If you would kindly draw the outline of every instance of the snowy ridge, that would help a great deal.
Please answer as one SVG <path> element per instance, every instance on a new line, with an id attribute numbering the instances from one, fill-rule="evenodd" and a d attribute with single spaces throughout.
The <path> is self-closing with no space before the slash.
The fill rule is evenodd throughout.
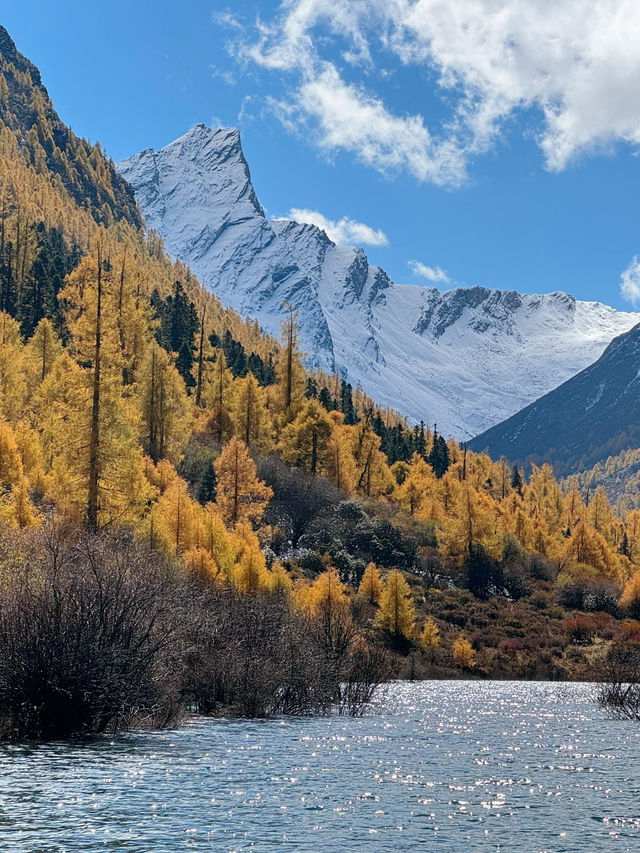
<path id="1" fill-rule="evenodd" d="M 284 300 L 299 309 L 300 340 L 310 365 L 337 372 L 378 400 L 418 420 L 437 422 L 439 430 L 463 439 L 481 432 L 513 414 L 595 361 L 611 340 L 640 321 L 640 314 L 621 312 L 599 303 L 581 302 L 562 292 L 533 296 L 472 286 L 443 292 L 431 287 L 392 284 L 383 269 L 370 264 L 362 248 L 337 246 L 316 226 L 281 220 L 268 221 L 255 194 L 237 130 L 198 125 L 159 151 L 147 149 L 118 164 L 119 173 L 133 186 L 147 224 L 160 233 L 169 252 L 186 263 L 222 301 L 244 314 L 257 317 L 263 329 L 277 336 Z"/>

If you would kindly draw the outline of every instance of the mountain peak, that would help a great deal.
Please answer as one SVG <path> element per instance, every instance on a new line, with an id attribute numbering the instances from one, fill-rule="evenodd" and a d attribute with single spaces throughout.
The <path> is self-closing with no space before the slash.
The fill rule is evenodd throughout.
<path id="1" fill-rule="evenodd" d="M 170 253 L 189 264 L 211 290 L 241 313 L 257 317 L 263 329 L 278 336 L 284 301 L 298 309 L 300 341 L 308 365 L 333 372 L 415 420 L 436 421 L 442 431 L 466 439 L 508 416 L 595 360 L 615 335 L 630 328 L 640 318 L 594 303 L 580 303 L 567 294 L 526 295 L 479 286 L 440 291 L 433 287 L 393 284 L 384 271 L 370 263 L 362 248 L 335 245 L 318 227 L 285 220 L 267 220 L 254 191 L 237 128 L 212 128 L 200 123 L 158 151 L 147 150 L 119 164 L 120 172 L 133 186 L 148 223 L 161 234 Z"/>
<path id="2" fill-rule="evenodd" d="M 167 213 L 166 207 L 156 212 L 152 203 L 159 195 L 171 197 L 175 206 L 179 202 L 193 208 L 196 203 L 202 210 L 194 223 L 184 223 L 189 231 L 220 227 L 228 218 L 229 210 L 234 209 L 233 215 L 245 218 L 264 217 L 264 213 L 253 188 L 248 164 L 244 156 L 239 131 L 235 128 L 212 128 L 202 123 L 195 125 L 184 134 L 157 151 L 150 147 L 119 163 L 118 170 L 134 187 L 146 187 L 141 202 L 146 208 L 148 224 L 160 231 L 159 218 Z M 166 244 L 171 251 L 171 240 Z M 193 233 L 190 240 L 197 239 Z"/>
<path id="3" fill-rule="evenodd" d="M 33 83 L 38 86 L 42 85 L 40 72 L 36 66 L 19 52 L 13 40 L 6 29 L 0 24 L 0 56 L 3 60 L 12 64 L 21 72 L 29 71 Z"/>

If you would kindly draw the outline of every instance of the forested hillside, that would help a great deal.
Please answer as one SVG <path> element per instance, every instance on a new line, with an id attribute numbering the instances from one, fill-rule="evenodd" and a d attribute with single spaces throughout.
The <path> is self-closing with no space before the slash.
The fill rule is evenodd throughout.
<path id="1" fill-rule="evenodd" d="M 562 493 L 549 466 L 535 467 L 527 483 L 518 469 L 461 447 L 422 425 L 413 428 L 337 377 L 305 372 L 298 349 L 295 311 L 285 312 L 280 343 L 262 333 L 256 323 L 222 307 L 181 264 L 171 263 L 157 237 L 140 229 L 130 195 L 100 150 L 72 137 L 64 148 L 65 178 L 50 164 L 45 129 L 57 121 L 33 67 L 6 46 L 0 90 L 5 106 L 0 134 L 0 283 L 0 516 L 1 562 L 0 642 L 7 653 L 0 668 L 0 726 L 6 734 L 46 734 L 48 709 L 54 704 L 60 721 L 73 706 L 76 731 L 123 724 L 149 703 L 148 720 L 171 720 L 177 707 L 230 708 L 249 714 L 322 711 L 335 704 L 355 712 L 386 673 L 584 676 L 616 636 L 640 631 L 640 622 L 617 622 L 618 615 L 637 615 L 640 596 L 640 510 L 617 518 L 600 488 L 586 505 L 576 490 Z M 114 661 L 126 668 L 122 683 L 149 681 L 149 692 L 132 700 L 125 690 L 114 709 L 85 708 L 87 666 L 119 673 Z M 16 80 L 23 100 L 41 108 L 16 110 Z M 598 612 L 598 617 L 568 615 L 565 607 Z M 76 651 L 60 636 L 80 637 Z M 125 666 L 135 646 L 136 668 Z M 29 666 L 33 684 L 19 675 Z M 120 697 L 116 687 L 99 694 Z"/>

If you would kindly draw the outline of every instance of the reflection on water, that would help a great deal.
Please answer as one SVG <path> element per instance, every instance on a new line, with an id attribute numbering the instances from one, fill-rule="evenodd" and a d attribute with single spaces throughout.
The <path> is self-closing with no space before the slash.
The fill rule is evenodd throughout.
<path id="1" fill-rule="evenodd" d="M 272 721 L 195 720 L 179 730 L 38 746 L 6 745 L 0 748 L 0 851 L 39 851 L 125 851 L 169 853 L 182 850 L 408 851 L 417 850 L 469 853 L 476 851 L 549 851 L 640 851 L 640 761 L 637 724 L 609 720 L 594 706 L 592 686 L 496 682 L 425 682 L 391 684 L 364 719 L 284 719 Z"/>

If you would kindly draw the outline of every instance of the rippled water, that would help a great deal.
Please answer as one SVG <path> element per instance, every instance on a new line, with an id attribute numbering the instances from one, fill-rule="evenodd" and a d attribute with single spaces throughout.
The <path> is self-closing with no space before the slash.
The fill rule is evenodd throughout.
<path id="1" fill-rule="evenodd" d="M 610 721 L 593 703 L 593 686 L 502 682 L 427 682 L 391 685 L 366 717 L 269 721 L 195 720 L 179 730 L 36 746 L 13 745 L 0 747 L 0 851 L 150 851 L 211 850 L 389 851 L 434 850 L 450 853 L 481 851 L 640 851 L 640 761 L 638 724 Z"/>

